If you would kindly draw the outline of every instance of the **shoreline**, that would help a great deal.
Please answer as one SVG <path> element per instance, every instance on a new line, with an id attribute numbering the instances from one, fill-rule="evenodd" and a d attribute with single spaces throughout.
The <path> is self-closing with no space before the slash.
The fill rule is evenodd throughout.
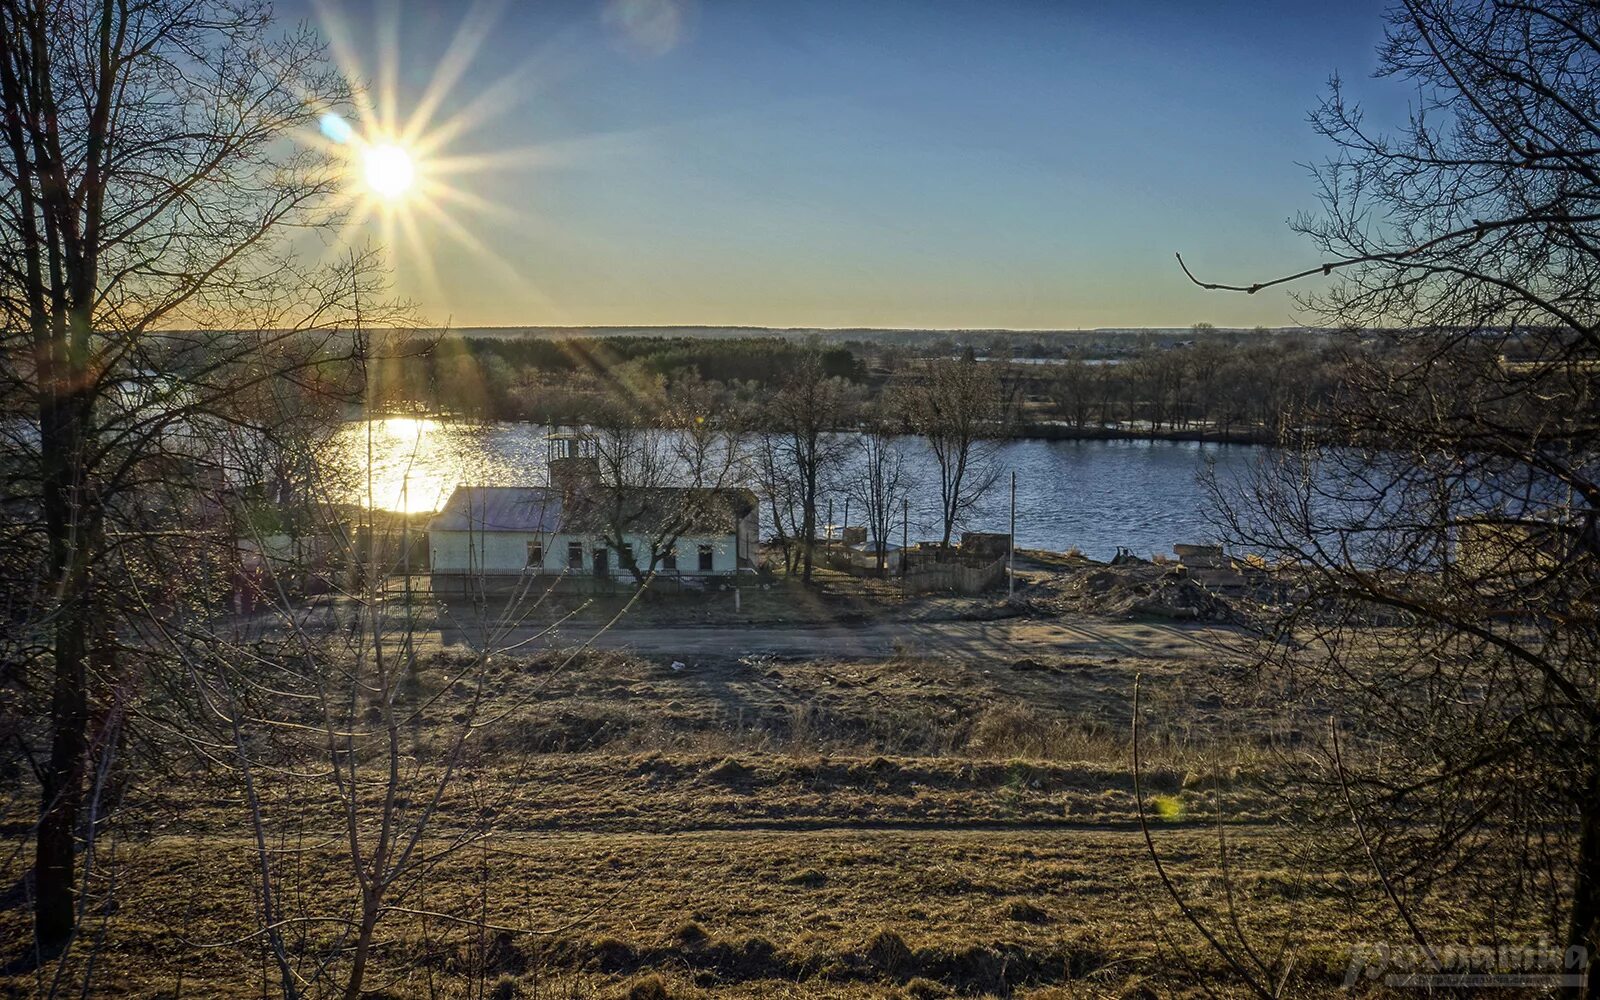
<path id="1" fill-rule="evenodd" d="M 989 440 L 1044 441 L 1138 441 L 1243 445 L 1258 447 L 1273 447 L 1282 443 L 1276 435 L 1257 428 L 1239 428 L 1220 431 L 1213 429 L 1155 430 L 1100 426 L 1078 427 L 1062 424 L 1030 422 L 1018 424 L 1012 433 Z M 347 416 L 345 423 L 356 423 L 367 420 L 411 419 L 476 425 L 517 424 L 542 427 L 565 427 L 574 425 L 540 420 L 465 416 L 436 413 L 402 412 L 376 412 Z M 859 433 L 863 429 L 858 426 L 834 427 L 834 433 Z M 920 436 L 914 431 L 907 431 L 906 436 Z M 663 427 L 662 431 L 682 428 Z"/>
<path id="2" fill-rule="evenodd" d="M 1280 443 L 1275 435 L 1259 429 L 1199 430 L 1150 430 L 1108 427 L 1074 427 L 1065 425 L 1031 423 L 1020 425 L 1015 433 L 1008 435 L 1008 439 L 1058 441 L 1104 440 L 1137 440 L 1200 443 L 1232 444 L 1271 447 Z"/>

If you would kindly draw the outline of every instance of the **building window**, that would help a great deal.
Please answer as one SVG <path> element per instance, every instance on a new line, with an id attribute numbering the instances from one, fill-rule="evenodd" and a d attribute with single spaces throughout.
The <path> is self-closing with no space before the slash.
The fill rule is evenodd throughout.
<path id="1" fill-rule="evenodd" d="M 636 565 L 634 561 L 634 550 L 631 543 L 624 543 L 621 549 L 621 554 L 620 565 L 624 567 L 630 567 Z"/>
<path id="2" fill-rule="evenodd" d="M 527 555 L 526 566 L 538 568 L 543 566 L 544 555 L 542 542 L 534 541 L 530 541 L 526 543 Z"/>
<path id="3" fill-rule="evenodd" d="M 662 557 L 662 565 L 664 570 L 671 571 L 675 571 L 678 569 L 677 562 L 677 550 L 675 544 L 666 549 Z"/>
<path id="4" fill-rule="evenodd" d="M 583 547 L 581 542 L 575 541 L 569 543 L 567 553 L 567 565 L 569 569 L 580 570 L 583 568 Z"/>
<path id="5" fill-rule="evenodd" d="M 713 563 L 714 553 L 713 546 L 709 544 L 701 544 L 698 548 L 698 563 L 700 572 L 711 572 L 713 569 Z"/>

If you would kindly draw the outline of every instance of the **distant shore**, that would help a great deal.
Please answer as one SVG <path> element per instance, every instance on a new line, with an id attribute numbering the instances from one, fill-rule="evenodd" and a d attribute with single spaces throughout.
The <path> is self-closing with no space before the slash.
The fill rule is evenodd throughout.
<path id="1" fill-rule="evenodd" d="M 1091 440 L 1136 440 L 1215 443 L 1265 446 L 1280 443 L 1273 433 L 1260 428 L 1202 429 L 1167 429 L 1161 430 L 1096 426 L 1077 427 L 1060 423 L 1035 422 L 1018 425 L 1009 436 L 1013 438 L 1056 441 Z"/>
<path id="2" fill-rule="evenodd" d="M 1096 426 L 1075 426 L 1059 422 L 1031 421 L 1015 424 L 1003 438 L 1013 440 L 1078 441 L 1121 440 L 1207 443 L 1268 446 L 1282 443 L 1272 432 L 1259 428 L 1234 428 L 1219 430 L 1214 428 L 1160 429 Z M 561 421 L 484 418 L 457 414 L 399 411 L 356 414 L 346 418 L 355 421 L 366 419 L 379 420 L 395 418 L 422 419 L 479 424 L 523 424 L 552 427 L 569 425 Z M 835 428 L 840 432 L 857 432 L 858 426 Z"/>

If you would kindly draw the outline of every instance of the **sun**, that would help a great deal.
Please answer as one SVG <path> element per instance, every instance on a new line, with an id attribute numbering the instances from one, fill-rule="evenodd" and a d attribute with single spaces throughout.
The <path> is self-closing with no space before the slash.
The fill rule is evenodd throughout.
<path id="1" fill-rule="evenodd" d="M 323 252 L 333 254 L 366 242 L 368 225 L 376 228 L 377 242 L 392 264 L 405 266 L 408 281 L 419 281 L 424 296 L 446 297 L 434 260 L 445 242 L 455 243 L 524 289 L 535 287 L 513 263 L 484 243 L 461 217 L 467 214 L 498 227 L 519 216 L 517 208 L 486 197 L 468 175 L 517 167 L 537 168 L 556 155 L 543 145 L 469 152 L 452 147 L 536 88 L 535 73 L 542 64 L 531 59 L 507 75 L 454 96 L 482 43 L 494 34 L 497 0 L 474 2 L 421 91 L 408 101 L 402 98 L 398 15 L 391 10 L 378 15 L 375 30 L 358 30 L 338 0 L 311 0 L 342 75 L 349 81 L 351 97 L 347 105 L 325 108 L 299 135 L 304 142 L 325 154 L 330 215 L 341 220 L 338 233 Z M 357 42 L 370 36 L 378 41 L 371 51 L 363 52 Z M 366 61 L 375 60 L 375 72 L 366 72 Z"/>
<path id="2" fill-rule="evenodd" d="M 366 185 L 376 196 L 386 201 L 394 201 L 404 196 L 413 186 L 417 174 L 411 154 L 395 143 L 379 143 L 366 148 L 362 156 L 362 172 Z"/>

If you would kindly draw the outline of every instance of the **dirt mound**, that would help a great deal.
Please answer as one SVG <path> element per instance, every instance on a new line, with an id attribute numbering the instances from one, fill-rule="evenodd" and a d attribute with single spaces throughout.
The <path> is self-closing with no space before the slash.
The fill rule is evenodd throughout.
<path id="1" fill-rule="evenodd" d="M 1106 615 L 1145 615 L 1180 620 L 1235 622 L 1239 617 L 1228 600 L 1191 578 L 1182 566 L 1128 559 L 1113 565 L 1087 568 L 1062 574 L 1053 596 L 1038 600 L 1055 613 L 1072 612 Z"/>
<path id="2" fill-rule="evenodd" d="M 718 764 L 706 772 L 707 777 L 722 783 L 732 785 L 739 785 L 747 782 L 754 776 L 754 771 L 744 763 L 732 757 L 726 757 Z"/>

